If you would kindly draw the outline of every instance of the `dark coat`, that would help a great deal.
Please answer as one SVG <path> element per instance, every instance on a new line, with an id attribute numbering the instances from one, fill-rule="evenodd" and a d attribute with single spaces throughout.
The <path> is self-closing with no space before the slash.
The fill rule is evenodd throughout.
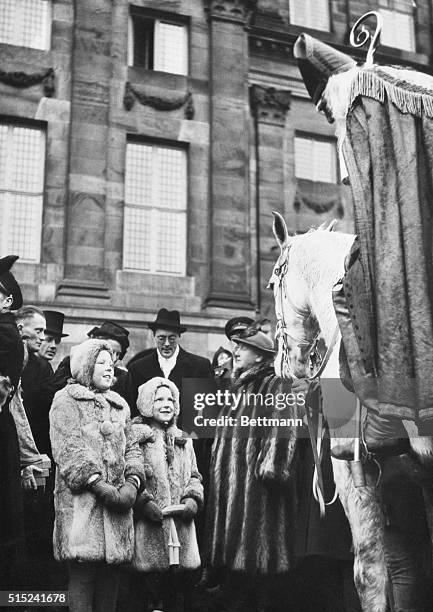
<path id="1" fill-rule="evenodd" d="M 183 378 L 214 378 L 214 372 L 210 362 L 208 359 L 190 353 L 180 348 L 175 367 L 171 372 L 168 379 L 175 383 L 181 393 Z M 156 348 L 152 353 L 129 364 L 128 368 L 130 373 L 130 378 L 132 397 L 135 405 L 138 393 L 138 389 L 142 384 L 155 377 L 165 377 L 159 365 Z M 133 416 L 137 416 L 138 412 L 132 408 Z"/>
<path id="2" fill-rule="evenodd" d="M 9 402 L 5 403 L 0 412 L 0 573 L 2 581 L 2 587 L 6 589 L 17 587 L 17 583 L 14 579 L 13 568 L 22 561 L 20 557 L 23 551 L 24 541 L 22 517 L 22 499 L 21 492 L 19 448 L 15 424 L 12 416 L 9 411 Z M 0 374 L 9 376 L 13 385 L 17 386 L 23 365 L 24 353 L 23 343 L 15 323 L 15 317 L 10 313 L 0 313 Z"/>
<path id="3" fill-rule="evenodd" d="M 296 509 L 295 482 L 293 468 L 296 446 L 296 431 L 292 428 L 285 428 L 284 437 L 271 427 L 255 428 L 250 430 L 245 427 L 230 432 L 224 427 L 219 430 L 214 443 L 211 463 L 205 550 L 208 554 L 207 565 L 222 567 L 252 575 L 286 574 L 293 566 Z M 231 391 L 239 395 L 255 393 L 265 395 L 291 391 L 282 387 L 282 381 L 275 376 L 273 368 L 268 364 L 259 364 L 237 379 Z M 249 406 L 241 404 L 234 414 L 229 406 L 229 414 L 238 418 L 239 424 L 241 415 L 248 415 L 252 418 L 263 416 L 283 418 L 295 418 L 294 408 L 279 410 L 258 404 Z"/>
<path id="4" fill-rule="evenodd" d="M 40 453 L 45 453 L 51 456 L 51 449 L 49 435 L 49 413 L 56 389 L 53 383 L 53 371 L 51 366 L 48 361 L 35 354 L 30 354 L 28 362 L 23 370 L 21 379 L 23 402 L 26 413 L 36 445 Z"/>
<path id="5" fill-rule="evenodd" d="M 128 372 L 122 368 L 115 366 L 114 371 L 115 377 L 115 381 L 112 387 L 112 391 L 118 393 L 128 404 L 132 412 L 132 406 L 136 404 L 132 400 Z M 72 378 L 70 367 L 70 356 L 66 356 L 60 363 L 54 375 L 53 381 L 56 391 L 63 389 L 67 384 L 68 380 Z"/>

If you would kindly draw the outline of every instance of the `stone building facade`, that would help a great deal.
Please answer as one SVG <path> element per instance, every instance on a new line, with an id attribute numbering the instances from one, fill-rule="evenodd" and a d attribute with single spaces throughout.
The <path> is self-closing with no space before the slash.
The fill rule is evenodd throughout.
<path id="1" fill-rule="evenodd" d="M 283 212 L 291 231 L 302 231 L 336 217 L 339 230 L 352 231 L 351 191 L 340 182 L 334 132 L 310 102 L 293 57 L 293 43 L 303 30 L 359 58 L 366 53 L 347 47 L 350 28 L 368 10 L 382 10 L 387 28 L 377 59 L 381 63 L 404 63 L 428 73 L 431 55 L 432 4 L 431 0 L 159 0 L 3 0 L 0 6 L 0 252 L 20 254 L 16 270 L 27 303 L 63 310 L 70 342 L 80 341 L 91 326 L 105 318 L 122 322 L 131 330 L 131 354 L 153 343 L 145 323 L 153 320 L 159 307 L 177 308 L 189 330 L 184 347 L 208 356 L 223 342 L 224 321 L 237 314 L 273 314 L 272 297 L 265 288 L 276 255 L 272 229 L 272 210 Z"/>

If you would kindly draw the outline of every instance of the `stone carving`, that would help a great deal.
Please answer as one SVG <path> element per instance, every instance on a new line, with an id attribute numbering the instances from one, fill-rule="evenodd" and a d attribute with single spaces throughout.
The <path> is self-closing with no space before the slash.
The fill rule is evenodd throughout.
<path id="1" fill-rule="evenodd" d="M 184 114 L 186 119 L 191 120 L 194 118 L 195 110 L 193 102 L 192 93 L 189 91 L 185 94 L 179 97 L 174 98 L 162 97 L 146 94 L 144 91 L 132 86 L 130 82 L 126 82 L 123 102 L 125 110 L 130 111 L 133 107 L 137 99 L 140 104 L 150 106 L 156 110 L 165 111 L 172 111 L 184 107 Z"/>
<path id="2" fill-rule="evenodd" d="M 291 94 L 289 90 L 278 90 L 272 87 L 267 88 L 259 85 L 252 85 L 250 88 L 250 105 L 256 119 L 264 122 L 269 121 L 273 123 L 283 124 L 285 119 L 286 112 L 290 108 Z"/>
<path id="3" fill-rule="evenodd" d="M 256 8 L 257 4 L 257 0 L 206 0 L 207 5 L 206 9 L 211 18 L 217 18 L 230 21 L 245 23 L 249 18 Z"/>
<path id="4" fill-rule="evenodd" d="M 304 205 L 311 210 L 312 210 L 317 214 L 323 214 L 328 212 L 336 206 L 336 213 L 341 219 L 344 215 L 344 209 L 343 205 L 339 196 L 335 198 L 320 202 L 308 197 L 307 197 L 298 190 L 295 197 L 294 206 L 295 211 L 298 212 L 300 211 L 302 205 Z"/>
<path id="5" fill-rule="evenodd" d="M 6 71 L 0 70 L 0 82 L 18 88 L 27 88 L 35 85 L 39 83 L 43 84 L 44 95 L 47 97 L 53 97 L 55 92 L 54 75 L 54 69 L 51 67 L 43 72 L 29 74 L 19 71 Z"/>

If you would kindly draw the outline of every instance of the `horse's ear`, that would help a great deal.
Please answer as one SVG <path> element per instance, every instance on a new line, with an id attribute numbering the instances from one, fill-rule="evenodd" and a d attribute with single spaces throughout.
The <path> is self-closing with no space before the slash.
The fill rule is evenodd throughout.
<path id="1" fill-rule="evenodd" d="M 281 249 L 287 246 L 290 241 L 290 238 L 288 232 L 286 223 L 284 219 L 280 213 L 273 211 L 274 218 L 273 225 L 273 232 L 276 239 Z"/>
<path id="2" fill-rule="evenodd" d="M 336 226 L 337 222 L 337 220 L 335 219 L 331 221 L 326 229 L 326 231 L 333 231 L 335 226 Z"/>

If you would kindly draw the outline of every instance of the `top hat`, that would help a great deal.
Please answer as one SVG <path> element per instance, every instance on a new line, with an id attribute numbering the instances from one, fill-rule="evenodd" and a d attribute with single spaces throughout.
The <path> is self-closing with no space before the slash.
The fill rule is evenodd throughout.
<path id="1" fill-rule="evenodd" d="M 180 315 L 178 310 L 169 311 L 165 308 L 161 308 L 158 313 L 156 319 L 153 323 L 149 323 L 148 326 L 154 333 L 158 329 L 165 329 L 172 330 L 180 334 L 181 334 L 188 329 L 180 324 Z"/>
<path id="2" fill-rule="evenodd" d="M 238 316 L 228 320 L 225 326 L 225 333 L 226 337 L 230 340 L 233 336 L 238 335 L 254 322 L 250 317 L 244 316 Z"/>
<path id="3" fill-rule="evenodd" d="M 11 268 L 18 258 L 18 256 L 10 255 L 0 259 L 0 292 L 7 296 L 11 295 L 13 300 L 11 308 L 13 310 L 17 310 L 23 306 L 23 300 L 21 290 L 14 276 L 10 271 Z"/>
<path id="4" fill-rule="evenodd" d="M 105 321 L 98 327 L 94 327 L 86 334 L 93 339 L 94 337 L 112 339 L 118 341 L 121 346 L 122 350 L 121 359 L 125 355 L 126 351 L 129 346 L 129 331 L 125 328 L 114 322 L 109 321 Z"/>
<path id="5" fill-rule="evenodd" d="M 274 345 L 272 341 L 267 334 L 261 331 L 257 331 L 251 335 L 247 335 L 246 337 L 242 337 L 242 335 L 233 337 L 232 340 L 237 343 L 253 347 L 256 350 L 267 355 L 275 355 Z"/>
<path id="6" fill-rule="evenodd" d="M 65 315 L 61 312 L 57 311 L 43 310 L 46 321 L 45 333 L 49 334 L 56 337 L 63 338 L 68 336 L 69 334 L 63 333 L 63 329 L 64 319 Z"/>
<path id="7" fill-rule="evenodd" d="M 342 72 L 354 67 L 356 63 L 350 56 L 337 50 L 330 46 L 306 34 L 301 34 L 296 41 L 294 45 L 294 55 L 298 60 L 298 65 L 307 90 L 314 103 L 317 104 L 325 88 L 330 76 L 337 73 Z"/>

